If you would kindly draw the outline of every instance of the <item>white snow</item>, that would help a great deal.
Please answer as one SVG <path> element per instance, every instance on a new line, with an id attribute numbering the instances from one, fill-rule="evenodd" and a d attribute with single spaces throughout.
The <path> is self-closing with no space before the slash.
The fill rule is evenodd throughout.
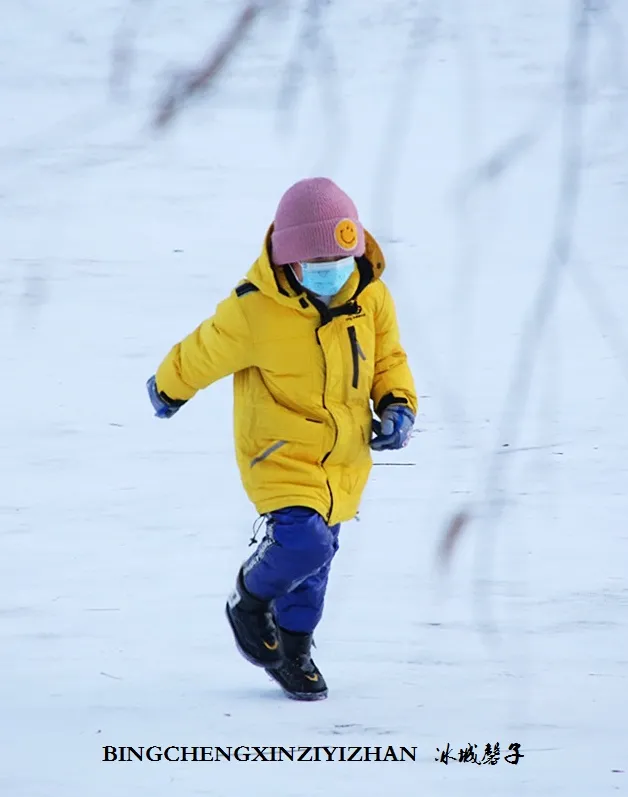
<path id="1" fill-rule="evenodd" d="M 277 113 L 278 92 L 301 26 L 298 4 L 285 1 L 258 25 L 215 91 L 184 110 L 172 127 L 156 136 L 148 126 L 165 73 L 203 58 L 240 6 L 231 2 L 135 3 L 128 18 L 139 22 L 127 95 L 108 93 L 112 41 L 127 8 L 123 1 L 4 0 L 0 38 L 0 544 L 0 793 L 4 797 L 333 796 L 410 795 L 564 795 L 586 797 L 628 793 L 628 388 L 628 284 L 628 84 L 626 4 L 594 3 L 585 86 L 582 180 L 572 251 L 534 361 L 529 400 L 503 440 L 500 425 L 522 335 L 546 268 L 560 190 L 565 57 L 571 34 L 571 4 L 564 0 L 512 0 L 488 3 L 339 0 L 324 8 L 324 38 L 336 55 L 328 73 L 303 46 L 305 74 L 291 113 Z M 154 418 L 143 386 L 171 345 L 211 313 L 255 259 L 281 192 L 297 178 L 327 173 L 355 197 L 367 226 L 380 237 L 421 402 L 418 434 L 405 452 L 378 457 L 358 521 L 344 526 L 315 653 L 331 688 L 328 701 L 296 705 L 236 653 L 222 610 L 256 518 L 241 489 L 232 451 L 230 379 L 211 388 L 167 423 Z M 417 763 L 102 763 L 102 745 L 416 745 Z M 434 761 L 448 741 L 452 747 L 519 742 L 525 759 L 492 767 Z M 445 577 L 434 564 L 445 523 L 469 501 L 482 516 L 466 528 Z M 486 474 L 496 450 L 505 504 L 496 525 L 486 517 Z M 482 167 L 509 142 L 523 145 L 497 175 Z"/>

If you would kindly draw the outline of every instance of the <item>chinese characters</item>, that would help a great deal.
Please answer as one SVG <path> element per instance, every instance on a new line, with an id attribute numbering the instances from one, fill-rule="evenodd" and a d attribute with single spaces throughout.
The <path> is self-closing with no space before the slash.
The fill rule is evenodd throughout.
<path id="1" fill-rule="evenodd" d="M 451 746 L 449 741 L 444 749 L 436 748 L 437 755 L 435 761 L 448 765 L 450 762 L 475 764 L 479 766 L 484 765 L 494 766 L 501 760 L 501 747 L 499 742 L 484 744 L 483 751 L 478 751 L 478 744 L 468 743 L 467 748 L 459 748 L 458 753 Z M 507 754 L 503 756 L 503 760 L 510 765 L 517 765 L 520 759 L 525 757 L 521 750 L 521 743 L 514 742 L 509 744 Z"/>

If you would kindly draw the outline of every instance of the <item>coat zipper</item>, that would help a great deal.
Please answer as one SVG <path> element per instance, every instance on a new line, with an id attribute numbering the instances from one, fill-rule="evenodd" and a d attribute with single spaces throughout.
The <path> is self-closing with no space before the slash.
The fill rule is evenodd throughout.
<path id="1" fill-rule="evenodd" d="M 325 370 L 325 374 L 322 398 L 322 404 L 324 409 L 328 411 L 334 424 L 335 435 L 332 447 L 324 456 L 321 461 L 321 466 L 325 463 L 332 452 L 336 444 L 338 436 L 338 426 L 333 414 L 328 408 L 325 401 L 325 393 L 327 385 L 327 378 L 328 370 L 324 350 L 321 343 L 319 335 L 319 329 L 317 329 L 315 334 L 318 345 L 320 346 L 323 358 Z M 333 494 L 329 480 L 326 475 L 327 486 L 330 497 L 330 506 L 329 517 L 326 519 L 329 521 L 333 513 L 333 507 L 334 501 Z"/>
<path id="2" fill-rule="evenodd" d="M 366 358 L 358 342 L 356 330 L 354 326 L 348 326 L 348 334 L 350 342 L 352 355 L 353 366 L 352 387 L 357 389 L 359 384 L 359 359 L 365 360 Z"/>

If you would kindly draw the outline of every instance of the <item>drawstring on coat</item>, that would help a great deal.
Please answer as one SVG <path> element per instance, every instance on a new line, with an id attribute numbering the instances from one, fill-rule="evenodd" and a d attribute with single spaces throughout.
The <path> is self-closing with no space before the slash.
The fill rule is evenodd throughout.
<path id="1" fill-rule="evenodd" d="M 250 537 L 249 548 L 257 543 L 257 538 L 260 531 L 265 522 L 267 522 L 268 515 L 264 514 L 259 516 L 255 521 L 253 525 L 253 534 L 251 538 Z"/>

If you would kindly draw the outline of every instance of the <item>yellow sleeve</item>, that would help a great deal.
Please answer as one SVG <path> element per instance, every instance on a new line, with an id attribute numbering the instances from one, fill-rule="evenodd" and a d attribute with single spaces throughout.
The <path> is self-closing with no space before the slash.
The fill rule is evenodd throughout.
<path id="1" fill-rule="evenodd" d="M 406 354 L 401 344 L 394 302 L 389 290 L 382 282 L 383 297 L 375 318 L 376 343 L 375 352 L 375 368 L 371 396 L 376 412 L 380 415 L 385 407 L 394 403 L 407 404 L 413 413 L 417 412 L 418 404 L 413 377 L 408 364 Z"/>
<path id="2" fill-rule="evenodd" d="M 252 336 L 238 297 L 234 293 L 218 305 L 214 315 L 202 323 L 189 335 L 174 346 L 158 368 L 156 375 L 157 390 L 176 400 L 190 400 L 198 390 L 205 388 L 222 378 L 253 365 L 254 351 Z"/>

